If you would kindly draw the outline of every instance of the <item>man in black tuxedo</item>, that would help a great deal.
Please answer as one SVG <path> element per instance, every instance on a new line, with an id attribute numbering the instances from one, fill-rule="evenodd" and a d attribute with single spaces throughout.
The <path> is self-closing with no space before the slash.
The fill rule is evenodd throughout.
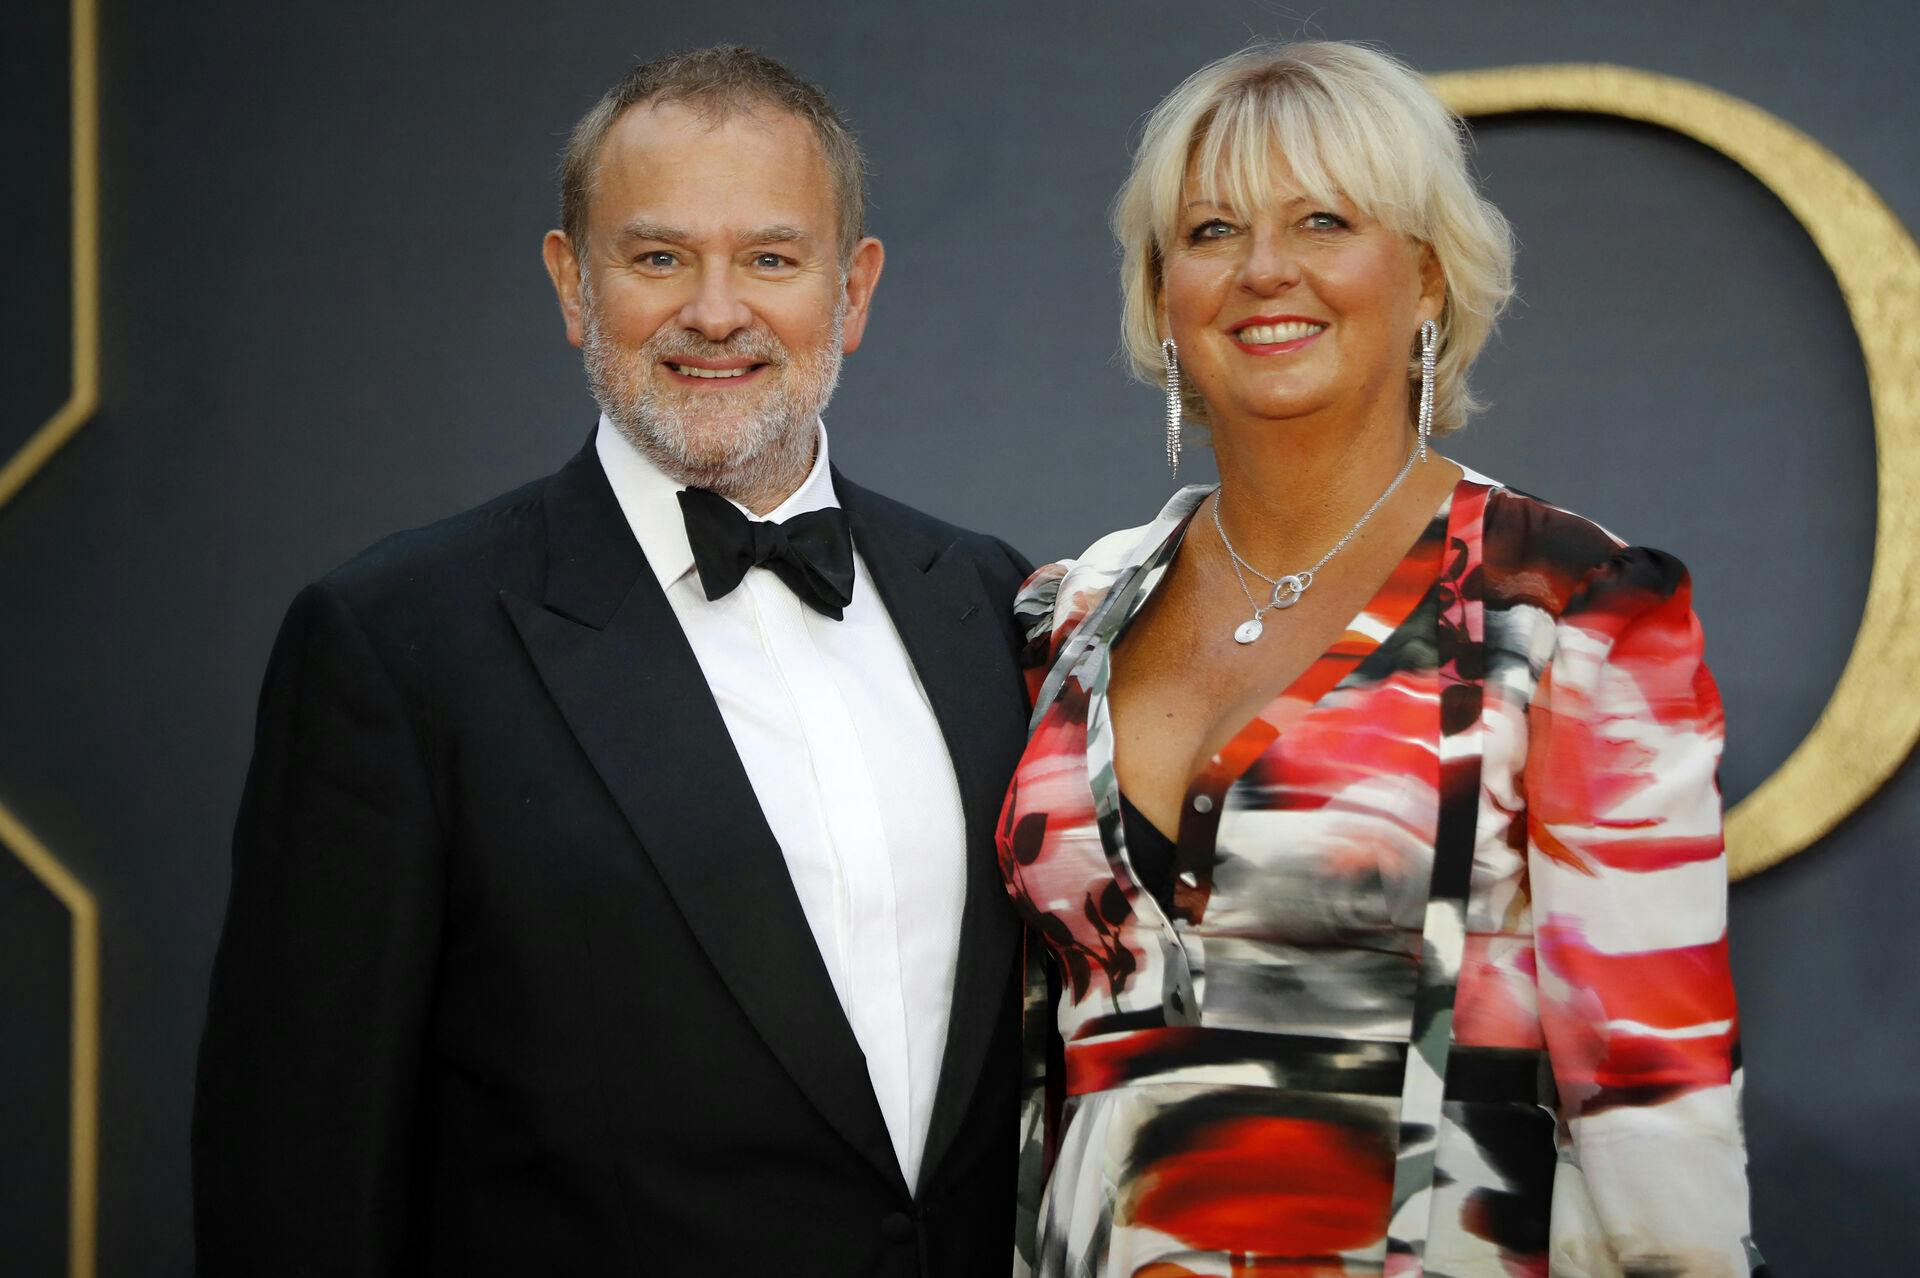
<path id="1" fill-rule="evenodd" d="M 591 441 L 557 473 L 448 521 L 387 539 L 300 593 L 284 624 L 266 676 L 201 1054 L 194 1123 L 196 1215 L 201 1274 L 593 1274 L 970 1275 L 1006 1272 L 1011 1259 L 1017 1080 L 1016 935 L 991 852 L 994 819 L 1025 732 L 1009 602 L 1028 566 L 1004 543 L 949 526 L 848 482 L 828 465 L 823 410 L 845 354 L 859 346 L 884 253 L 864 232 L 859 152 L 819 91 L 750 50 L 720 47 L 650 62 L 612 90 L 574 132 L 546 262 L 603 414 Z"/>

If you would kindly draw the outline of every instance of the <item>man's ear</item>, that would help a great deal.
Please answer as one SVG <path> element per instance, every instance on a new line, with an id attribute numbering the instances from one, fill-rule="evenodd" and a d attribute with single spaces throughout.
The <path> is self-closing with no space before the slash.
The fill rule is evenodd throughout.
<path id="1" fill-rule="evenodd" d="M 861 345 L 873 295 L 884 265 L 884 247 L 879 239 L 870 236 L 864 238 L 855 246 L 846 273 L 845 289 L 846 311 L 843 323 L 842 354 L 852 354 Z"/>
<path id="2" fill-rule="evenodd" d="M 581 312 L 581 267 L 569 239 L 563 231 L 556 229 L 548 232 L 544 238 L 542 251 L 546 269 L 552 282 L 565 321 L 567 338 L 574 347 L 581 347 L 585 341 Z"/>

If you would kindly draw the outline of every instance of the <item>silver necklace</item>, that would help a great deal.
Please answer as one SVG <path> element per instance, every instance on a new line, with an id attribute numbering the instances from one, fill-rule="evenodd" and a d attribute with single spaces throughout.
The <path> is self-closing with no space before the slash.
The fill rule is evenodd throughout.
<path id="1" fill-rule="evenodd" d="M 1224 530 L 1220 515 L 1220 492 L 1215 490 L 1212 521 L 1223 545 L 1230 557 L 1238 583 L 1254 616 L 1234 629 L 1233 638 L 1242 645 L 1251 644 L 1260 638 L 1264 630 L 1263 615 L 1275 609 L 1283 610 L 1292 607 L 1313 583 L 1315 576 L 1364 526 L 1407 477 L 1420 455 L 1420 449 L 1412 450 L 1396 476 L 1346 533 L 1309 569 L 1275 578 L 1262 573 L 1237 552 Z M 1263 606 L 1257 602 L 1246 581 L 1245 573 L 1251 573 L 1272 587 L 1268 602 Z"/>

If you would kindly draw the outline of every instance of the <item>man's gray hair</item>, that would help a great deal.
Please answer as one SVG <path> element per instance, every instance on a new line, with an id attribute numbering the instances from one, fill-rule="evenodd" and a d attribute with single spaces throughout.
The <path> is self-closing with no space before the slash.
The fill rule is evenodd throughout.
<path id="1" fill-rule="evenodd" d="M 563 156 L 560 186 L 561 225 L 577 257 L 584 257 L 587 214 L 605 138 L 616 122 L 631 108 L 652 102 L 679 102 L 719 121 L 733 114 L 767 108 L 797 116 L 812 127 L 820 143 L 833 184 L 838 217 L 838 255 L 843 268 L 850 262 L 853 249 L 865 232 L 865 162 L 860 149 L 844 121 L 821 90 L 780 63 L 743 45 L 722 45 L 667 55 L 641 64 L 604 94 L 573 128 Z"/>

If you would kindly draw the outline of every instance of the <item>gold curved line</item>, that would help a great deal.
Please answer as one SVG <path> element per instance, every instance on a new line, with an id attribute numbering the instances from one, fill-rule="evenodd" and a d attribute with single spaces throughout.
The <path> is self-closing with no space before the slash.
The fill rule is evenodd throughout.
<path id="1" fill-rule="evenodd" d="M 68 399 L 0 469 L 0 507 L 4 507 L 30 479 L 96 412 L 99 398 L 98 121 L 96 0 L 71 0 L 71 107 L 71 384 Z M 71 1015 L 69 1129 L 68 1278 L 94 1278 L 97 1243 L 101 981 L 98 909 L 90 892 L 4 805 L 0 805 L 0 842 L 68 910 L 71 921 Z"/>
<path id="2" fill-rule="evenodd" d="M 1434 76 L 1433 83 L 1445 101 L 1464 118 L 1534 110 L 1613 115 L 1650 123 L 1688 136 L 1732 158 L 1772 191 L 1800 221 L 1836 278 L 1860 343 L 1866 367 L 1876 436 L 1878 501 L 1874 562 L 1858 634 L 1829 701 L 1810 732 L 1786 760 L 1727 817 L 1726 834 L 1731 877 L 1743 878 L 1800 851 L 1826 834 L 1883 784 L 1920 740 L 1920 691 L 1905 678 L 1920 620 L 1920 358 L 1920 247 L 1867 183 L 1818 142 L 1750 103 L 1685 80 L 1600 63 L 1514 67 Z"/>

